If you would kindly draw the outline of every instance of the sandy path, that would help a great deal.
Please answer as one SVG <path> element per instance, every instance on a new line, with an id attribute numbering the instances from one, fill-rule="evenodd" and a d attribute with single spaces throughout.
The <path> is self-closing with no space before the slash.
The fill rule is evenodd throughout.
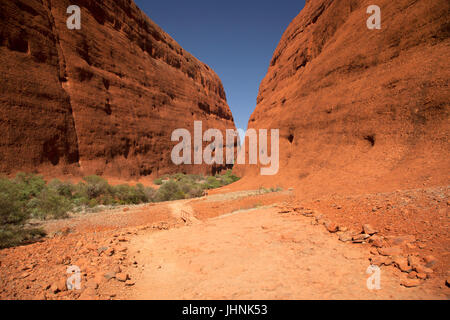
<path id="1" fill-rule="evenodd" d="M 194 212 L 189 203 L 192 200 L 178 200 L 180 201 L 176 201 L 168 203 L 168 206 L 171 211 L 171 213 L 177 220 L 181 220 L 186 223 L 189 224 L 197 224 L 201 222 L 195 217 Z"/>
<path id="2" fill-rule="evenodd" d="M 369 291 L 366 285 L 366 270 L 369 265 L 367 248 L 340 242 L 321 226 L 311 225 L 311 220 L 302 216 L 280 214 L 275 207 L 247 211 L 221 217 L 175 229 L 135 236 L 130 243 L 130 250 L 134 255 L 139 267 L 132 272 L 132 278 L 136 280 L 136 285 L 124 292 L 122 298 L 135 299 L 409 299 L 446 298 L 435 293 L 425 285 L 415 288 L 403 288 L 395 271 L 390 269 L 382 270 L 381 277 L 381 290 Z M 183 208 L 184 203 L 177 203 L 178 208 Z"/>

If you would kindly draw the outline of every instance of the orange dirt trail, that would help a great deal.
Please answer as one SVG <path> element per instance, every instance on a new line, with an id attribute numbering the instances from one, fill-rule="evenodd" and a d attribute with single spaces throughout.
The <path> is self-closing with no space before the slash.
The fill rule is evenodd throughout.
<path id="1" fill-rule="evenodd" d="M 252 209 L 222 216 L 181 228 L 155 233 L 136 236 L 131 240 L 130 247 L 139 266 L 130 276 L 136 280 L 136 285 L 124 293 L 122 298 L 133 299 L 437 299 L 446 299 L 445 295 L 425 286 L 417 288 L 407 288 L 400 286 L 397 273 L 392 269 L 381 270 L 381 289 L 373 291 L 367 290 L 368 249 L 340 242 L 322 227 L 312 225 L 308 218 L 291 214 L 280 214 L 276 208 L 271 208 Z"/>
<path id="2" fill-rule="evenodd" d="M 306 209 L 294 199 L 295 191 L 268 192 L 255 190 L 215 194 L 203 198 L 120 208 L 82 215 L 76 215 L 69 219 L 45 222 L 43 226 L 50 236 L 42 242 L 8 249 L 0 250 L 0 299 L 39 299 L 56 300 L 79 299 L 87 300 L 104 299 L 340 299 L 448 299 L 450 291 L 445 282 L 448 266 L 445 244 L 448 229 L 445 227 L 426 242 L 414 242 L 422 248 L 405 247 L 403 255 L 425 256 L 430 253 L 439 258 L 428 280 L 408 279 L 408 274 L 393 266 L 381 266 L 381 290 L 368 290 L 366 282 L 370 275 L 366 273 L 371 258 L 380 258 L 372 243 L 341 242 L 338 238 L 341 233 L 330 233 L 319 218 L 324 212 L 343 227 L 342 223 L 323 202 L 323 208 Z M 67 290 L 65 283 L 67 277 L 66 268 L 76 264 L 81 270 L 81 290 Z M 401 285 L 405 280 L 418 283 L 416 287 L 408 288 Z M 386 234 L 381 225 L 373 223 L 376 228 Z M 439 210 L 443 218 L 446 210 Z M 354 225 L 348 224 L 351 229 L 357 229 Z M 315 216 L 308 216 L 309 211 Z"/>

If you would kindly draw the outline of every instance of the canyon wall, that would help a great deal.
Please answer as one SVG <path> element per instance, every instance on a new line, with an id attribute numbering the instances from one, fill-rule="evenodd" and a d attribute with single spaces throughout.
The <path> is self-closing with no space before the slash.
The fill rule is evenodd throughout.
<path id="1" fill-rule="evenodd" d="M 235 128 L 233 118 L 227 103 L 224 88 L 215 72 L 187 52 L 153 22 L 130 0 L 15 0 L 0 2 L 0 173 L 12 174 L 18 171 L 34 171 L 54 176 L 65 175 L 95 174 L 125 178 L 131 178 L 177 172 L 211 173 L 222 168 L 207 166 L 175 166 L 170 159 L 171 149 L 177 142 L 171 142 L 171 132 L 177 128 L 192 129 L 194 120 L 203 120 L 203 129 L 214 128 L 220 129 Z M 81 30 L 68 30 L 66 23 L 69 16 L 66 11 L 70 4 L 81 7 Z"/>
<path id="2" fill-rule="evenodd" d="M 260 177 L 259 166 L 238 166 L 235 172 L 246 175 L 239 187 L 279 185 L 293 187 L 303 196 L 317 196 L 330 193 L 378 191 L 403 187 L 410 188 L 427 185 L 447 185 L 450 181 L 449 109 L 450 49 L 450 3 L 445 0 L 380 0 L 376 1 L 354 0 L 316 0 L 307 2 L 305 7 L 288 27 L 275 51 L 266 76 L 261 83 L 256 108 L 249 121 L 249 128 L 280 128 L 280 170 L 276 176 Z M 365 23 L 371 15 L 365 11 L 372 3 L 381 7 L 381 30 L 369 30 Z"/>

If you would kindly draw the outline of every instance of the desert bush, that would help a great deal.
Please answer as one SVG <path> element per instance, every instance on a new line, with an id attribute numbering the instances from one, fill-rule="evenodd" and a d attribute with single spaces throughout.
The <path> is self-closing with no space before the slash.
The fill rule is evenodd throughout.
<path id="1" fill-rule="evenodd" d="M 194 185 L 185 193 L 188 198 L 192 198 L 201 197 L 204 195 L 204 190 L 202 186 L 200 185 Z"/>
<path id="2" fill-rule="evenodd" d="M 87 206 L 91 208 L 97 205 L 116 205 L 137 204 L 151 202 L 154 200 L 155 191 L 151 188 L 145 187 L 141 184 L 137 184 L 136 186 L 131 186 L 123 184 L 122 185 L 114 186 L 109 185 L 107 181 L 100 177 L 96 176 L 91 176 L 83 178 L 84 182 L 81 182 L 72 188 L 75 190 L 71 192 L 73 193 L 72 201 L 75 206 Z"/>
<path id="3" fill-rule="evenodd" d="M 171 178 L 177 181 L 181 181 L 182 179 L 186 178 L 185 174 L 181 173 L 177 173 L 173 175 L 172 174 Z"/>
<path id="4" fill-rule="evenodd" d="M 240 178 L 232 173 L 232 169 L 231 171 L 230 169 L 226 171 L 226 172 L 222 177 L 223 180 L 227 182 L 225 183 L 228 184 L 238 181 Z"/>
<path id="5" fill-rule="evenodd" d="M 156 190 L 150 187 L 145 187 L 144 186 L 143 191 L 145 195 L 147 200 L 146 202 L 155 202 Z"/>
<path id="6" fill-rule="evenodd" d="M 162 185 L 163 183 L 163 182 L 162 178 L 157 178 L 159 179 L 155 179 L 154 182 L 155 185 Z"/>
<path id="7" fill-rule="evenodd" d="M 89 208 L 93 208 L 99 205 L 99 201 L 98 203 L 97 199 L 93 198 L 95 199 L 91 199 L 87 202 L 89 203 L 87 204 Z"/>
<path id="8" fill-rule="evenodd" d="M 203 180 L 204 178 L 204 176 L 200 175 L 193 174 L 190 174 L 186 175 L 186 178 L 190 179 L 190 180 L 198 182 L 199 181 Z"/>
<path id="9" fill-rule="evenodd" d="M 73 198 L 73 202 L 75 206 L 84 206 L 88 205 L 90 200 L 86 197 L 78 197 L 74 199 Z"/>
<path id="10" fill-rule="evenodd" d="M 11 181 L 7 179 L 0 179 L 0 248 L 4 248 L 22 244 L 26 242 L 33 241 L 43 236 L 44 232 L 39 229 L 28 229 L 23 227 L 25 223 L 30 216 L 30 212 L 26 206 L 28 202 L 27 198 L 37 190 L 39 183 L 36 184 L 32 181 Z"/>
<path id="11" fill-rule="evenodd" d="M 66 182 L 54 179 L 47 184 L 41 176 L 28 173 L 18 173 L 14 179 L 0 179 L 0 248 L 11 246 L 36 240 L 44 234 L 42 230 L 25 228 L 26 222 L 29 218 L 46 219 L 53 218 L 57 219 L 68 217 L 68 212 L 94 212 L 99 209 L 101 205 L 123 205 L 175 200 L 199 197 L 203 196 L 205 189 L 217 188 L 239 180 L 229 169 L 225 174 L 206 177 L 199 175 L 178 173 L 173 175 L 165 175 L 153 181 L 161 186 L 157 191 L 141 184 L 134 186 L 124 185 L 112 186 L 103 178 L 95 175 L 84 177 L 82 182 L 75 185 L 70 182 Z"/>
<path id="12" fill-rule="evenodd" d="M 83 179 L 86 183 L 85 190 L 86 194 L 89 199 L 94 199 L 98 198 L 102 196 L 109 195 L 113 193 L 111 187 L 106 180 L 100 177 L 95 175 L 91 175 L 91 176 L 84 177 Z"/>
<path id="13" fill-rule="evenodd" d="M 155 183 L 160 181 L 163 186 L 170 182 L 170 185 L 158 192 L 156 192 L 155 201 L 167 201 L 176 199 L 200 197 L 204 195 L 204 190 L 218 188 L 230 184 L 240 179 L 234 175 L 231 170 L 227 170 L 225 174 L 221 175 L 217 174 L 214 176 L 210 176 L 206 177 L 201 175 L 179 173 L 172 175 L 166 175 L 154 181 Z M 169 180 L 163 184 L 163 177 L 164 178 Z"/>
<path id="14" fill-rule="evenodd" d="M 54 190 L 61 196 L 63 196 L 69 199 L 73 198 L 73 194 L 75 191 L 75 187 L 71 182 L 65 181 L 63 182 L 57 179 L 53 179 L 48 183 L 47 187 Z"/>
<path id="15" fill-rule="evenodd" d="M 142 184 L 139 184 L 135 187 L 127 185 L 121 185 L 113 187 L 115 197 L 119 200 L 120 203 L 127 204 L 138 204 L 152 201 L 148 197 L 144 187 Z"/>
<path id="16" fill-rule="evenodd" d="M 28 219 L 30 215 L 26 208 L 26 200 L 24 195 L 25 193 L 19 188 L 18 184 L 14 182 L 7 179 L 0 179 L 0 225 L 19 225 L 24 223 Z"/>
<path id="17" fill-rule="evenodd" d="M 42 190 L 46 187 L 46 183 L 42 176 L 29 173 L 21 173 L 23 172 L 17 174 L 13 182 L 17 185 L 20 198 L 24 200 L 28 200 L 39 195 Z"/>
<path id="18" fill-rule="evenodd" d="M 155 197 L 158 202 L 163 201 L 167 201 L 183 199 L 185 198 L 185 195 L 181 189 L 178 183 L 172 180 L 169 180 L 169 181 L 163 184 L 158 190 Z"/>
<path id="19" fill-rule="evenodd" d="M 36 228 L 28 229 L 21 226 L 8 225 L 4 226 L 2 225 L 0 228 L 0 249 L 11 247 L 28 243 L 34 242 L 42 238 L 46 234 L 43 230 Z"/>
<path id="20" fill-rule="evenodd" d="M 204 186 L 205 189 L 209 189 L 220 188 L 222 185 L 223 187 L 222 181 L 213 176 L 209 176 L 206 180 L 206 182 Z"/>
<path id="21" fill-rule="evenodd" d="M 100 201 L 102 205 L 109 206 L 114 206 L 120 204 L 119 200 L 114 197 L 114 195 L 106 195 L 102 197 L 101 197 Z"/>
<path id="22" fill-rule="evenodd" d="M 37 218 L 45 220 L 51 218 L 57 219 L 64 218 L 68 217 L 68 212 L 73 208 L 73 204 L 71 201 L 71 199 L 59 194 L 56 190 L 49 188 L 45 188 L 38 196 L 30 200 L 27 205 L 27 209 L 31 214 L 32 218 Z"/>

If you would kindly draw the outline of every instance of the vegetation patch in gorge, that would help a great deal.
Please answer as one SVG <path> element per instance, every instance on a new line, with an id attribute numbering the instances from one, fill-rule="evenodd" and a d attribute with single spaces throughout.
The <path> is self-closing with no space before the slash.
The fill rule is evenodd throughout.
<path id="1" fill-rule="evenodd" d="M 29 222 L 33 219 L 42 220 L 68 218 L 71 213 L 86 213 L 98 211 L 105 207 L 124 205 L 136 205 L 140 204 L 194 198 L 203 196 L 206 190 L 220 187 L 234 182 L 240 179 L 229 170 L 225 174 L 212 176 L 177 174 L 164 176 L 154 181 L 161 186 L 157 189 L 138 184 L 132 186 L 124 184 L 112 186 L 103 178 L 95 175 L 84 177 L 82 181 L 76 184 L 71 182 L 54 179 L 48 182 L 44 180 L 42 176 L 29 173 L 18 173 L 14 179 L 0 178 L 0 248 L 5 248 L 36 241 L 45 235 L 44 231 L 38 228 L 31 227 Z"/>

